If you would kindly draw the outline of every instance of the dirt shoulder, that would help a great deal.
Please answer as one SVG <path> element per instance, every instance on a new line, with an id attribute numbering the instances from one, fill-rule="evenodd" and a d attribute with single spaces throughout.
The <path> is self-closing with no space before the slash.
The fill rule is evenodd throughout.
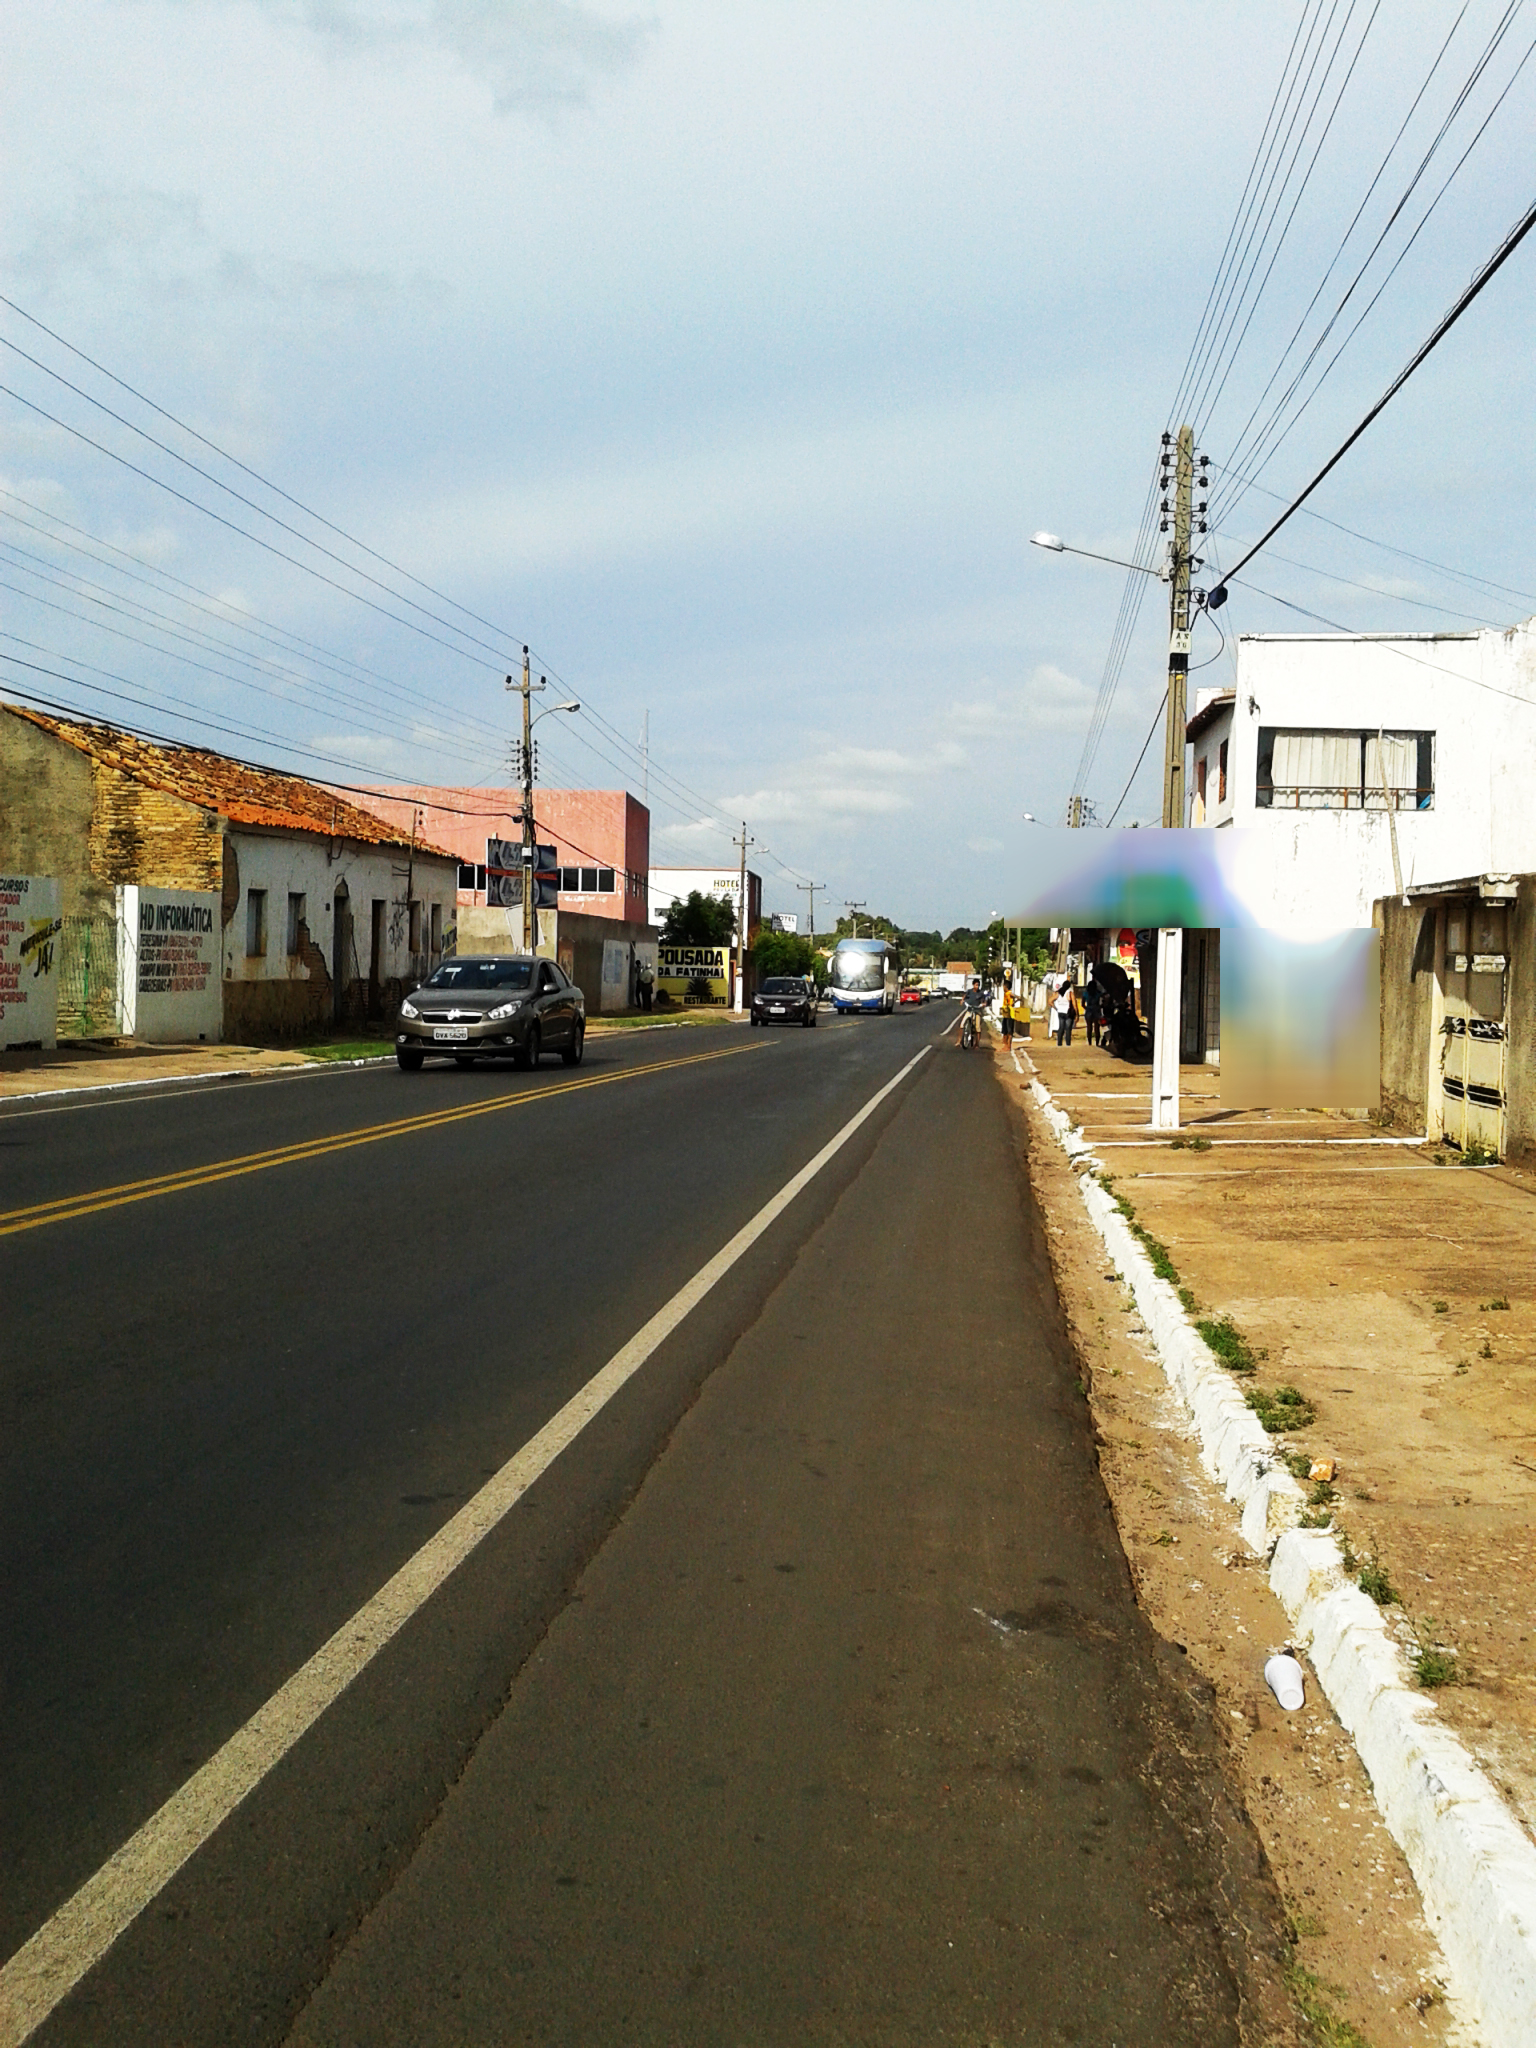
<path id="1" fill-rule="evenodd" d="M 1352 1743 L 1310 1673 L 1306 1707 L 1286 1715 L 1263 1683 L 1262 1664 L 1288 1638 L 1288 1618 L 1237 1530 L 1235 1511 L 1203 1473 L 1183 1412 L 1172 1395 L 1127 1290 L 1119 1283 L 1078 1194 L 1075 1177 L 1007 1054 L 996 1049 L 995 1068 L 1015 1116 L 1027 1126 L 1031 1177 L 1046 1220 L 1057 1284 L 1099 1434 L 1100 1461 L 1141 1602 L 1157 1630 L 1184 1651 L 1212 1691 L 1231 1778 L 1260 1835 L 1296 1931 L 1293 1988 L 1303 2009 L 1332 2013 L 1355 2034 L 1322 2020 L 1318 2040 L 1383 2048 L 1462 2039 L 1441 1994 L 1441 1961 L 1407 1864 L 1382 1822 Z M 1037 1039 L 1028 1048 L 1049 1087 L 1116 1094 L 1114 1063 L 1090 1050 L 1042 1047 Z M 1119 1128 L 1145 1113 L 1144 1078 L 1119 1071 L 1138 1096 L 1121 1104 Z M 1153 1222 L 1135 1182 L 1137 1216 L 1172 1248 L 1172 1205 Z M 1255 1258 L 1254 1247 L 1234 1248 L 1233 1271 Z M 1191 1076 L 1191 1084 L 1215 1090 L 1215 1077 Z M 1252 1316 L 1254 1273 L 1241 1303 Z M 1219 1207 L 1230 1190 L 1210 1184 Z M 1110 1171 L 1130 1177 L 1115 1153 Z M 1175 1164 L 1162 1146 L 1155 1164 Z"/>
<path id="2" fill-rule="evenodd" d="M 9 1050 L 0 1055 L 0 1100 L 140 1083 L 277 1069 L 311 1064 L 303 1051 L 231 1045 L 148 1046 L 125 1042 L 83 1042 L 48 1051 Z"/>

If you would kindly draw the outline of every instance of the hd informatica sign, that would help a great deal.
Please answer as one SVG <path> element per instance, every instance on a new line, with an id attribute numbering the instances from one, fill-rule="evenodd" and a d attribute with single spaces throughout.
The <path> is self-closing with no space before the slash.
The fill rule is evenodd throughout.
<path id="1" fill-rule="evenodd" d="M 686 1005 L 726 1005 L 729 1001 L 728 948 L 707 946 L 668 946 L 663 944 L 658 947 L 657 987 L 674 1001 Z"/>

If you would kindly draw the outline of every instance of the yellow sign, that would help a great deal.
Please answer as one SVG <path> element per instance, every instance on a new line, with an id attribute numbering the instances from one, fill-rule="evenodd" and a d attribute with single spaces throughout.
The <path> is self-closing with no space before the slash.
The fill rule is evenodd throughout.
<path id="1" fill-rule="evenodd" d="M 685 1005 L 727 1005 L 730 999 L 728 948 L 723 946 L 663 946 L 658 947 L 657 989 L 664 992 L 675 1002 Z"/>

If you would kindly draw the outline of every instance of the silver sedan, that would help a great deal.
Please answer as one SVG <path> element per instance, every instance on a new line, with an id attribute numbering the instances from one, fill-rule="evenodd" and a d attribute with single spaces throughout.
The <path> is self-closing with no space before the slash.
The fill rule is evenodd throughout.
<path id="1" fill-rule="evenodd" d="M 418 1072 L 429 1054 L 452 1058 L 462 1066 L 483 1058 L 510 1057 L 524 1067 L 536 1066 L 544 1052 L 558 1052 L 567 1066 L 580 1065 L 584 1052 L 585 1012 L 583 992 L 553 961 L 524 956 L 467 956 L 445 959 L 429 979 L 402 1002 L 397 1019 L 396 1054 L 400 1068 Z"/>

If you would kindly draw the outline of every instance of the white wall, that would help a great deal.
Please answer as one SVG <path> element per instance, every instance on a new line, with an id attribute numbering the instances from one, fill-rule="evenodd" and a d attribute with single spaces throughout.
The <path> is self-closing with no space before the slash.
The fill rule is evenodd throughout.
<path id="1" fill-rule="evenodd" d="M 60 886 L 57 878 L 0 874 L 0 1048 L 35 1043 L 52 1050 L 57 1044 L 58 944 L 60 925 Z"/>
<path id="2" fill-rule="evenodd" d="M 221 899 L 218 894 L 126 886 L 118 892 L 121 939 L 119 982 L 122 1028 L 140 1040 L 152 1043 L 217 1042 L 221 1036 L 222 996 L 220 981 Z"/>
<path id="3" fill-rule="evenodd" d="M 412 867 L 410 890 L 421 906 L 421 948 L 414 960 L 410 950 L 406 848 L 364 846 L 347 840 L 333 859 L 334 842 L 312 834 L 260 833 L 232 827 L 228 834 L 239 867 L 240 899 L 230 923 L 222 929 L 224 980 L 310 979 L 309 966 L 286 950 L 289 893 L 303 894 L 309 935 L 331 972 L 334 955 L 334 903 L 338 885 L 345 882 L 349 897 L 356 959 L 348 962 L 342 980 L 369 980 L 372 901 L 386 904 L 380 979 L 410 980 L 416 971 L 424 971 L 430 938 L 432 905 L 438 906 L 441 933 L 454 929 L 457 913 L 457 862 L 417 852 Z M 267 926 L 265 954 L 247 955 L 247 904 L 251 889 L 266 890 Z"/>
<path id="4" fill-rule="evenodd" d="M 1263 921 L 1282 929 L 1317 932 L 1370 925 L 1372 901 L 1393 891 L 1393 825 L 1404 886 L 1500 871 L 1536 870 L 1536 635 L 1535 620 L 1508 630 L 1444 636 L 1254 636 L 1239 640 L 1230 757 L 1231 823 L 1258 833 L 1255 856 L 1245 863 L 1246 893 Z M 1430 730 L 1435 734 L 1434 803 L 1425 811 L 1260 809 L 1255 802 L 1259 727 Z"/>

